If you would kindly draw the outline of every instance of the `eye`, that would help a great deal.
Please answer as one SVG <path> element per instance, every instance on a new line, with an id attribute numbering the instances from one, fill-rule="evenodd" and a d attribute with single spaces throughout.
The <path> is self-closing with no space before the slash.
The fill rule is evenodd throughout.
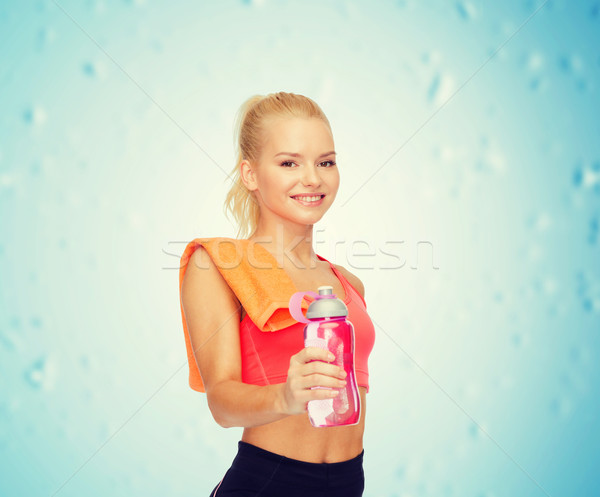
<path id="1" fill-rule="evenodd" d="M 332 167 L 336 165 L 336 161 L 325 161 L 318 164 L 320 165 L 327 168 Z M 279 164 L 283 167 L 291 167 L 296 164 L 292 161 L 284 161 Z"/>
<path id="2" fill-rule="evenodd" d="M 328 164 L 330 165 L 324 167 L 332 167 L 336 165 L 336 162 L 334 161 L 325 161 L 321 163 L 321 165 L 324 164 Z"/>

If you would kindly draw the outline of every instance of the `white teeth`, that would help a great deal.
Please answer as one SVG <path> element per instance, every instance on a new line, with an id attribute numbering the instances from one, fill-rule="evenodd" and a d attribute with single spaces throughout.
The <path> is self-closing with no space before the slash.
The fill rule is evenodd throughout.
<path id="1" fill-rule="evenodd" d="M 321 196 L 319 195 L 319 196 L 303 197 L 299 197 L 299 196 L 293 198 L 300 200 L 308 202 L 316 201 L 321 199 Z"/>

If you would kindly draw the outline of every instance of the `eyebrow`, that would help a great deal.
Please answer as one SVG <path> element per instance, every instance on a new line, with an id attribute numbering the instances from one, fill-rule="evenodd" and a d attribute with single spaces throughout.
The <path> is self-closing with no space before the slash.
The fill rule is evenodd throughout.
<path id="1" fill-rule="evenodd" d="M 297 153 L 283 152 L 281 152 L 277 154 L 273 157 L 279 157 L 277 156 L 284 155 L 289 156 L 302 158 L 303 157 L 301 154 Z M 317 157 L 320 158 L 325 157 L 331 155 L 336 155 L 336 151 L 331 151 L 324 153 Z"/>

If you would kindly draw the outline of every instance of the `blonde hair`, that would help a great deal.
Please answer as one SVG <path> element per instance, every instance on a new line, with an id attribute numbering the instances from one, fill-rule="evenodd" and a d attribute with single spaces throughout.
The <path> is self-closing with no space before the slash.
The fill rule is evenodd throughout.
<path id="1" fill-rule="evenodd" d="M 263 135 L 266 121 L 273 118 L 286 117 L 319 118 L 331 129 L 330 123 L 321 108 L 311 99 L 305 96 L 292 93 L 279 92 L 262 95 L 255 95 L 249 98 L 241 105 L 236 116 L 234 127 L 234 145 L 237 155 L 236 163 L 229 177 L 233 183 L 226 197 L 224 205 L 225 216 L 230 211 L 238 226 L 238 232 L 235 238 L 250 236 L 257 230 L 260 212 L 260 208 L 254 193 L 247 189 L 241 179 L 240 170 L 240 164 L 244 159 L 255 163 L 260 156 L 263 142 Z"/>

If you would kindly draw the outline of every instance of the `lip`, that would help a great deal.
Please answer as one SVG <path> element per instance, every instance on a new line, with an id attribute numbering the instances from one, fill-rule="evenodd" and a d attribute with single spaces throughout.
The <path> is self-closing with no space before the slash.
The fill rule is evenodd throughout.
<path id="1" fill-rule="evenodd" d="M 311 194 L 304 194 L 296 195 L 289 198 L 291 198 L 300 204 L 304 206 L 311 207 L 315 207 L 320 205 L 323 203 L 324 197 L 325 195 L 321 193 L 315 193 Z M 302 201 L 294 197 L 305 196 L 316 196 L 321 194 L 322 198 L 320 200 L 312 202 L 308 202 Z"/>

